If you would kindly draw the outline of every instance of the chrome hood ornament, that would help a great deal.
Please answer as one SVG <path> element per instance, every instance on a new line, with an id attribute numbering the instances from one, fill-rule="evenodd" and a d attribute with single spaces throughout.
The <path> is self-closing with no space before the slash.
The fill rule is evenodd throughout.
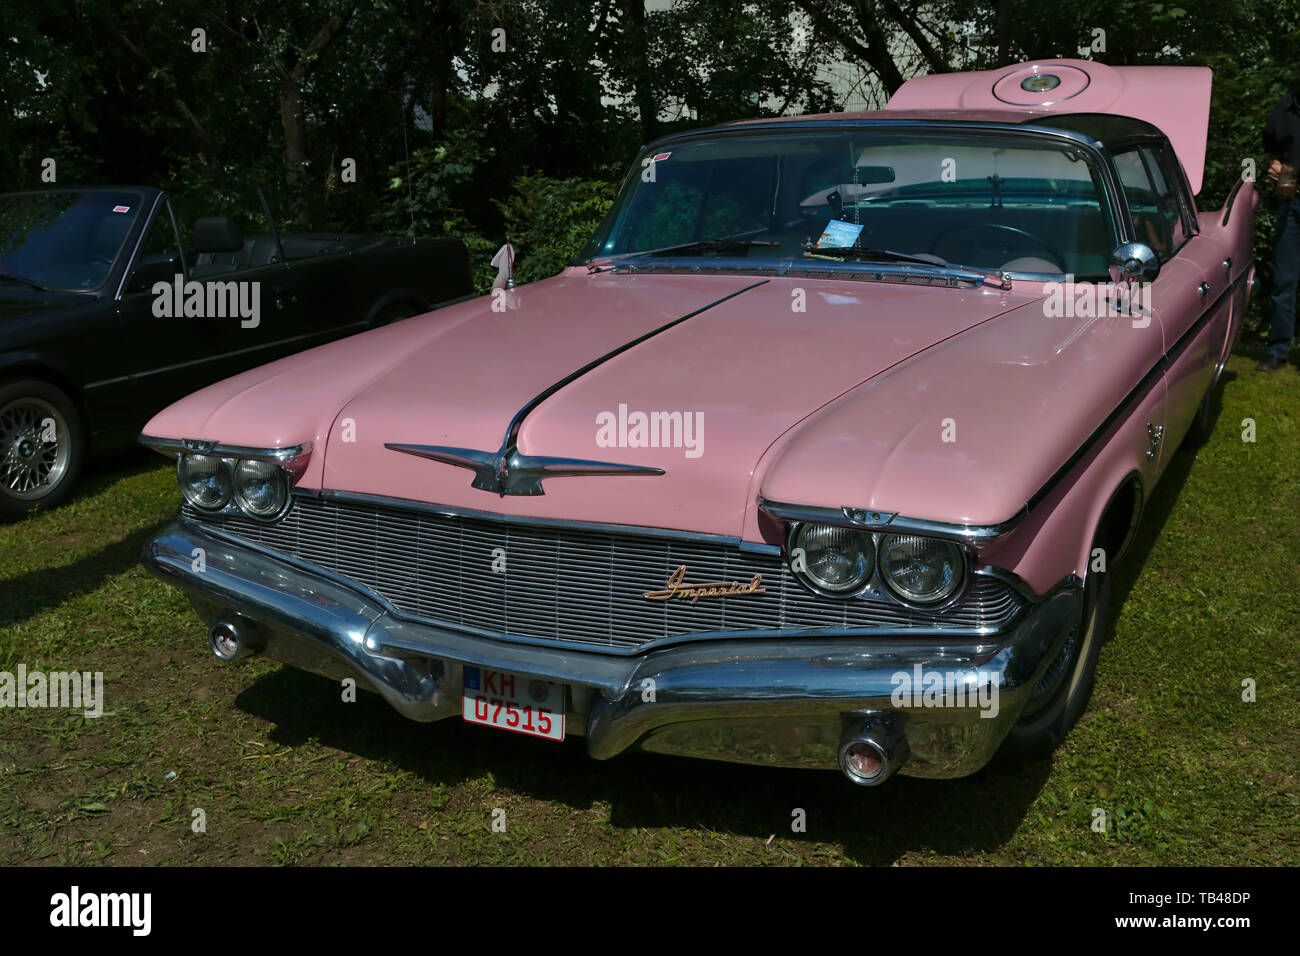
<path id="1" fill-rule="evenodd" d="M 604 475 L 663 475 L 664 469 L 624 464 L 558 457 L 524 455 L 511 445 L 494 453 L 480 450 L 455 447 L 386 443 L 388 449 L 472 470 L 475 474 L 471 487 L 495 493 L 503 497 L 507 495 L 534 496 L 546 494 L 541 484 L 546 478 Z"/>
<path id="2" fill-rule="evenodd" d="M 770 280 L 761 279 L 626 342 L 587 363 L 534 396 L 512 418 L 500 449 L 496 453 L 458 447 L 387 443 L 384 448 L 469 469 L 475 472 L 472 487 L 501 495 L 543 496 L 542 481 L 548 478 L 603 475 L 664 475 L 665 470 L 657 468 L 570 458 L 523 455 L 517 448 L 523 420 L 544 401 L 602 364 L 657 335 L 683 323 L 718 305 Z M 513 248 L 506 244 L 492 261 L 500 267 L 513 262 Z"/>

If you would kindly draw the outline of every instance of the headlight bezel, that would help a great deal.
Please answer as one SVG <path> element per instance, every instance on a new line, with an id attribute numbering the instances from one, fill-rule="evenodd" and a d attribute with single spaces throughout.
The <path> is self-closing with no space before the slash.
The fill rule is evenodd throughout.
<path id="1" fill-rule="evenodd" d="M 783 556 L 785 565 L 800 586 L 816 596 L 832 600 L 882 600 L 920 611 L 931 613 L 944 610 L 960 602 L 970 587 L 975 562 L 968 543 L 938 535 L 888 532 L 844 524 L 813 521 L 794 521 L 787 524 Z M 857 531 L 870 538 L 872 547 L 872 572 L 860 587 L 840 592 L 829 591 L 817 586 L 807 573 L 795 569 L 793 557 L 801 531 L 810 527 L 831 527 Z M 911 598 L 887 579 L 882 563 L 885 539 L 905 537 L 923 538 L 951 548 L 955 558 L 954 586 L 940 597 L 926 601 Z"/>

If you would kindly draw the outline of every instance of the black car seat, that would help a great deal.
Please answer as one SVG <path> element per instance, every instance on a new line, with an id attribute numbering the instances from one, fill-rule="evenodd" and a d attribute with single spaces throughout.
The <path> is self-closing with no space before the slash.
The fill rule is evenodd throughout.
<path id="1" fill-rule="evenodd" d="M 229 273 L 243 267 L 244 241 L 237 224 L 230 217 L 204 217 L 196 220 L 193 234 L 196 253 L 195 262 L 191 270 L 191 276 L 195 278 Z"/>

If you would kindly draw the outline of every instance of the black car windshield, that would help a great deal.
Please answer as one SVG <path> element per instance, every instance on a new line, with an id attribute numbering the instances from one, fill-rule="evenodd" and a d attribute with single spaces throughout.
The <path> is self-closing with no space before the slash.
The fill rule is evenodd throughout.
<path id="1" fill-rule="evenodd" d="M 1020 273 L 1087 276 L 1105 275 L 1107 255 L 1118 243 L 1098 171 L 1086 151 L 1042 135 L 955 130 L 938 133 L 898 129 L 821 131 L 793 128 L 779 133 L 731 133 L 664 146 L 644 153 L 599 231 L 582 255 L 585 260 L 636 254 L 743 257 L 750 259 L 795 259 L 813 256 L 851 260 L 909 261 L 913 259 Z"/>
<path id="2" fill-rule="evenodd" d="M 29 285 L 59 290 L 88 291 L 103 286 L 142 205 L 142 195 L 128 191 L 52 191 L 0 195 L 0 285 L 6 276 Z"/>

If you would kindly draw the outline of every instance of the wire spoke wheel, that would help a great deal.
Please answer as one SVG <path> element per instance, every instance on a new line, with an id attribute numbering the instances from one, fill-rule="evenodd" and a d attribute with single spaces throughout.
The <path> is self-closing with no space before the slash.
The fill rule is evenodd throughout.
<path id="1" fill-rule="evenodd" d="M 60 484 L 67 472 L 72 452 L 71 432 L 63 414 L 50 402 L 40 397 L 19 397 L 0 407 L 0 490 L 12 498 L 25 501 L 35 501 L 48 495 Z"/>

